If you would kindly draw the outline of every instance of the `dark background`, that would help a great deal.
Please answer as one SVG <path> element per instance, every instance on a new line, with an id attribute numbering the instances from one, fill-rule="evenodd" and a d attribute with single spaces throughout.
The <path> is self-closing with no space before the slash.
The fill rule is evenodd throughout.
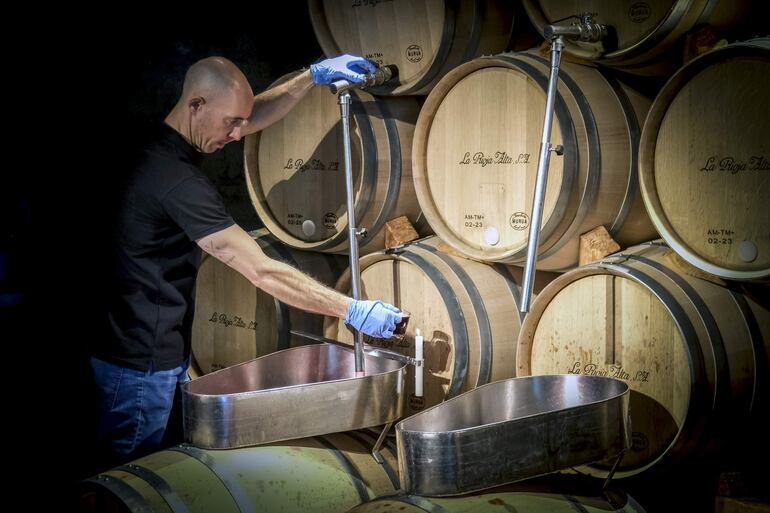
<path id="1" fill-rule="evenodd" d="M 112 5 L 81 10 L 40 7 L 40 17 L 30 16 L 13 42 L 14 48 L 25 46 L 26 53 L 5 69 L 7 77 L 25 93 L 24 100 L 6 96 L 5 107 L 19 110 L 12 117 L 6 109 L 5 120 L 29 119 L 31 128 L 12 130 L 13 136 L 6 138 L 7 156 L 0 191 L 0 346 L 5 348 L 9 407 L 5 408 L 7 451 L 17 453 L 11 474 L 38 492 L 30 494 L 30 504 L 52 503 L 45 511 L 65 511 L 73 508 L 77 481 L 101 470 L 95 463 L 92 432 L 93 413 L 86 345 L 99 339 L 103 300 L 104 252 L 111 227 L 112 195 L 124 164 L 149 122 L 162 120 L 178 100 L 186 68 L 201 58 L 218 54 L 231 60 L 243 70 L 257 94 L 279 77 L 310 64 L 323 56 L 315 38 L 304 1 L 292 0 L 277 3 L 247 2 L 201 6 L 177 4 L 175 12 L 158 12 L 158 5 Z M 203 167 L 219 190 L 235 220 L 248 230 L 260 225 L 249 199 L 243 176 L 241 140 L 206 158 Z M 37 484 L 29 477 L 36 474 L 48 476 Z"/>
<path id="2" fill-rule="evenodd" d="M 11 135 L 5 137 L 6 164 L 0 191 L 0 345 L 6 350 L 6 421 L 12 430 L 5 445 L 24 456 L 11 459 L 14 473 L 27 484 L 42 483 L 43 492 L 29 497 L 60 504 L 57 510 L 67 510 L 77 481 L 100 470 L 94 466 L 89 427 L 92 421 L 85 344 L 98 338 L 97 321 L 101 311 L 103 263 L 101 252 L 109 229 L 110 193 L 126 155 L 135 145 L 147 120 L 162 120 L 177 100 L 187 66 L 205 56 L 223 55 L 242 67 L 256 94 L 284 74 L 308 65 L 322 56 L 303 0 L 286 0 L 278 3 L 246 2 L 199 6 L 188 4 L 172 5 L 174 11 L 159 12 L 154 4 L 96 6 L 88 9 L 41 7 L 16 29 L 20 34 L 7 48 L 5 76 L 12 86 L 22 90 L 29 98 L 6 94 L 4 116 Z M 204 170 L 219 189 L 235 220 L 248 230 L 260 225 L 248 198 L 242 168 L 242 141 L 206 158 Z M 654 506 L 713 501 L 713 484 L 692 468 L 663 478 L 652 476 L 629 490 L 648 511 L 665 511 Z M 731 40 L 770 34 L 767 0 L 758 0 L 743 25 L 726 36 Z M 639 80 L 637 86 L 653 97 L 662 80 Z M 517 16 L 513 31 L 519 30 L 523 16 Z M 8 15 L 8 25 L 18 21 Z"/>

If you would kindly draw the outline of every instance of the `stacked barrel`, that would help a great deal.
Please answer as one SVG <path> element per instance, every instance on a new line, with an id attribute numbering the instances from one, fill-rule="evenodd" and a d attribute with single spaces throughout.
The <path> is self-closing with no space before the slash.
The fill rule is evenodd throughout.
<path id="1" fill-rule="evenodd" d="M 768 278 L 770 274 L 770 231 L 768 166 L 770 109 L 770 45 L 765 38 L 730 44 L 715 37 L 710 50 L 693 58 L 693 44 L 738 21 L 745 11 L 746 3 L 710 2 L 667 2 L 665 6 L 640 1 L 631 6 L 594 2 L 584 10 L 598 13 L 596 20 L 614 26 L 617 40 L 612 51 L 583 43 L 566 43 L 567 74 L 574 62 L 593 61 L 604 74 L 610 65 L 623 71 L 624 81 L 634 84 L 633 74 L 646 74 L 648 93 L 650 75 L 678 69 L 670 78 L 660 75 L 646 114 L 639 118 L 641 134 L 636 136 L 634 186 L 639 188 L 645 212 L 661 239 L 627 247 L 635 241 L 615 237 L 622 251 L 567 272 L 549 284 L 534 301 L 522 325 L 517 352 L 517 375 L 567 373 L 606 376 L 626 381 L 631 389 L 632 446 L 615 473 L 633 490 L 651 486 L 668 490 L 667 482 L 687 483 L 689 476 L 702 471 L 697 493 L 714 496 L 708 480 L 723 470 L 754 469 L 754 447 L 759 443 L 763 414 L 768 405 L 767 381 L 770 323 Z M 568 15 L 578 2 L 524 1 L 525 9 L 538 28 Z M 598 463 L 578 470 L 601 478 L 609 475 L 611 464 Z M 549 203 L 546 195 L 546 216 L 541 233 L 548 244 Z M 558 143 L 560 121 L 557 102 L 554 137 Z M 602 140 L 594 147 L 604 153 L 609 146 Z M 635 26 L 619 21 L 627 14 Z M 612 235 L 616 228 L 605 222 L 604 226 Z M 541 263 L 548 265 L 548 249 Z"/>
<path id="2" fill-rule="evenodd" d="M 363 297 L 387 300 L 412 314 L 407 336 L 395 350 L 413 356 L 414 327 L 426 331 L 427 385 L 425 397 L 411 397 L 409 412 L 418 411 L 475 386 L 514 375 L 516 341 L 520 324 L 518 313 L 520 272 L 502 264 L 492 266 L 469 260 L 438 239 L 424 239 L 418 244 L 384 253 L 386 222 L 405 217 L 421 238 L 433 233 L 418 202 L 413 176 L 414 133 L 424 96 L 451 69 L 478 56 L 504 51 L 510 41 L 515 14 L 508 2 L 490 0 L 451 2 L 309 2 L 310 16 L 318 40 L 327 55 L 346 53 L 362 55 L 380 64 L 395 64 L 399 70 L 397 79 L 375 89 L 351 91 L 351 164 L 357 225 L 367 231 L 358 241 L 363 267 Z M 330 262 L 346 264 L 348 247 L 342 136 L 338 99 L 324 87 L 314 88 L 286 117 L 245 141 L 244 160 L 247 187 L 255 208 L 269 233 L 262 232 L 258 240 L 275 254 L 279 247 L 294 260 L 304 254 L 301 268 L 349 295 L 351 283 Z M 317 317 L 290 308 L 252 289 L 241 277 L 213 259 L 206 260 L 199 272 L 193 352 L 203 373 L 303 341 L 289 335 L 290 329 L 299 329 L 346 341 L 352 341 L 348 328 L 338 319 L 328 319 L 322 330 L 316 323 Z M 220 276 L 241 287 L 230 295 Z M 238 317 L 247 328 L 235 329 L 226 321 Z M 277 341 L 263 335 L 277 329 Z"/>
<path id="3" fill-rule="evenodd" d="M 534 51 L 479 58 L 453 70 L 435 87 L 422 108 L 415 135 L 413 159 L 416 192 L 425 216 L 438 235 L 459 252 L 476 259 L 522 265 L 525 259 L 545 104 L 545 89 L 549 75 L 549 62 Z M 590 67 L 565 62 L 560 71 L 552 144 L 563 147 L 563 155 L 551 158 L 538 253 L 538 269 L 566 270 L 578 264 L 579 235 L 602 224 L 623 244 L 645 241 L 655 234 L 643 207 L 637 185 L 636 159 L 640 122 L 648 111 L 649 101 L 608 74 Z"/>
<path id="4" fill-rule="evenodd" d="M 717 47 L 692 60 L 693 37 L 738 27 L 749 2 L 663 0 L 652 2 L 525 0 L 515 17 L 510 2 L 491 0 L 429 1 L 309 0 L 310 19 L 325 54 L 352 53 L 399 68 L 398 80 L 369 90 L 352 92 L 351 133 L 353 188 L 357 224 L 368 232 L 359 242 L 362 298 L 385 300 L 412 314 L 405 339 L 399 341 L 365 340 L 414 357 L 414 330 L 419 327 L 425 337 L 424 395 L 415 397 L 412 366 L 406 370 L 407 416 L 488 382 L 517 376 L 572 373 L 614 377 L 631 386 L 632 445 L 614 476 L 627 479 L 712 458 L 719 463 L 755 433 L 759 412 L 766 407 L 769 344 L 770 210 L 770 42 L 761 39 Z M 286 261 L 346 295 L 352 293 L 347 261 L 347 224 L 340 116 L 336 96 L 317 86 L 283 119 L 245 140 L 244 160 L 247 191 L 265 228 L 252 234 L 266 255 Z M 216 259 L 204 258 L 198 275 L 193 354 L 202 374 L 305 342 L 289 333 L 297 328 L 352 344 L 353 334 L 341 320 L 300 312 L 267 295 Z M 550 161 L 537 255 L 536 296 L 527 315 L 520 314 L 522 267 L 526 253 L 550 67 L 546 48 L 517 47 L 516 30 L 543 31 L 546 25 L 587 11 L 612 30 L 601 43 L 567 42 L 559 71 L 551 144 L 561 149 Z M 354 511 L 440 508 L 461 511 L 476 504 L 513 504 L 553 511 L 554 503 L 500 489 L 497 494 L 434 502 L 400 494 L 364 505 Z M 218 453 L 179 448 L 136 463 L 162 473 L 189 466 L 220 479 L 205 478 L 214 489 L 233 480 L 217 471 Z M 382 479 L 380 468 L 364 469 L 357 485 L 326 505 L 336 512 L 399 490 L 394 463 Z M 233 450 L 233 458 L 254 461 L 269 458 L 303 468 L 292 443 L 279 446 Z M 354 433 L 298 442 L 303 447 L 340 447 L 347 460 L 370 435 Z M 142 494 L 146 502 L 159 501 L 141 472 L 120 468 L 105 476 Z M 405 215 L 419 239 L 386 249 L 386 222 Z M 584 235 L 601 228 L 615 247 L 582 266 Z M 612 461 L 579 467 L 581 473 L 606 478 Z M 642 510 L 628 497 L 625 510 Z M 312 465 L 329 456 L 311 453 Z M 244 491 L 244 505 L 258 504 Z"/>
<path id="5" fill-rule="evenodd" d="M 239 273 L 210 255 L 205 255 L 199 267 L 196 288 L 195 316 L 193 326 L 192 351 L 196 367 L 205 373 L 231 366 L 282 349 L 301 344 L 290 332 L 293 328 L 317 334 L 321 332 L 324 317 L 288 306 L 259 289 Z M 255 241 L 266 255 L 308 272 L 317 280 L 329 286 L 333 285 L 347 265 L 343 258 L 336 255 L 297 250 L 282 244 L 268 233 L 264 228 L 251 233 Z"/>

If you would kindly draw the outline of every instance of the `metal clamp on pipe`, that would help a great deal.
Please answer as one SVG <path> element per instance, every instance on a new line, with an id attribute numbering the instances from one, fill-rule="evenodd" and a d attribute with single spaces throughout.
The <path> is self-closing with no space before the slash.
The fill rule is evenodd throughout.
<path id="1" fill-rule="evenodd" d="M 594 13 L 584 13 L 574 17 L 579 21 L 574 22 L 570 25 L 560 25 L 552 24 L 544 27 L 544 36 L 547 40 L 551 41 L 560 36 L 585 42 L 597 42 L 601 41 L 608 36 L 608 26 L 594 22 L 593 19 Z"/>
<path id="2" fill-rule="evenodd" d="M 398 69 L 396 65 L 386 65 L 377 68 L 375 72 L 368 74 L 364 74 L 365 78 L 363 82 L 359 83 L 355 83 L 344 80 L 336 81 L 328 85 L 333 94 L 337 94 L 352 89 L 361 89 L 378 86 L 398 77 Z"/>

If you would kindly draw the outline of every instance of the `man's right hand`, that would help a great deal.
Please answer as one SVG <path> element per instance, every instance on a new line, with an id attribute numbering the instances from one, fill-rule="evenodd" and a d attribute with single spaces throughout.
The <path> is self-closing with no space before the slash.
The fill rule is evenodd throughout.
<path id="1" fill-rule="evenodd" d="M 372 62 L 364 58 L 348 54 L 344 54 L 337 57 L 326 59 L 314 64 L 310 65 L 310 71 L 314 83 L 318 85 L 326 85 L 338 80 L 346 80 L 353 83 L 360 83 L 364 81 L 366 73 L 374 73 L 377 68 Z"/>
<path id="2" fill-rule="evenodd" d="M 347 314 L 344 321 L 363 333 L 378 338 L 388 338 L 392 337 L 397 323 L 401 322 L 403 316 L 401 311 L 394 306 L 379 300 L 375 301 L 371 300 L 358 300 L 352 299 L 349 305 Z"/>

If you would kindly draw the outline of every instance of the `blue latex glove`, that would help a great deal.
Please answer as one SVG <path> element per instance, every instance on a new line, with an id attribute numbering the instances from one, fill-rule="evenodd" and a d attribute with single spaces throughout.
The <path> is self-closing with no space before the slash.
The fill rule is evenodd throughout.
<path id="1" fill-rule="evenodd" d="M 354 55 L 345 54 L 332 58 L 326 59 L 314 64 L 310 64 L 310 71 L 314 83 L 320 85 L 326 85 L 338 80 L 346 80 L 353 83 L 359 83 L 365 81 L 364 73 L 374 73 L 377 68 L 371 61 Z"/>
<path id="2" fill-rule="evenodd" d="M 393 334 L 397 323 L 401 321 L 403 316 L 399 309 L 382 301 L 364 300 L 356 300 L 352 299 L 350 303 L 344 322 L 352 326 L 363 333 L 378 338 L 390 338 Z"/>

